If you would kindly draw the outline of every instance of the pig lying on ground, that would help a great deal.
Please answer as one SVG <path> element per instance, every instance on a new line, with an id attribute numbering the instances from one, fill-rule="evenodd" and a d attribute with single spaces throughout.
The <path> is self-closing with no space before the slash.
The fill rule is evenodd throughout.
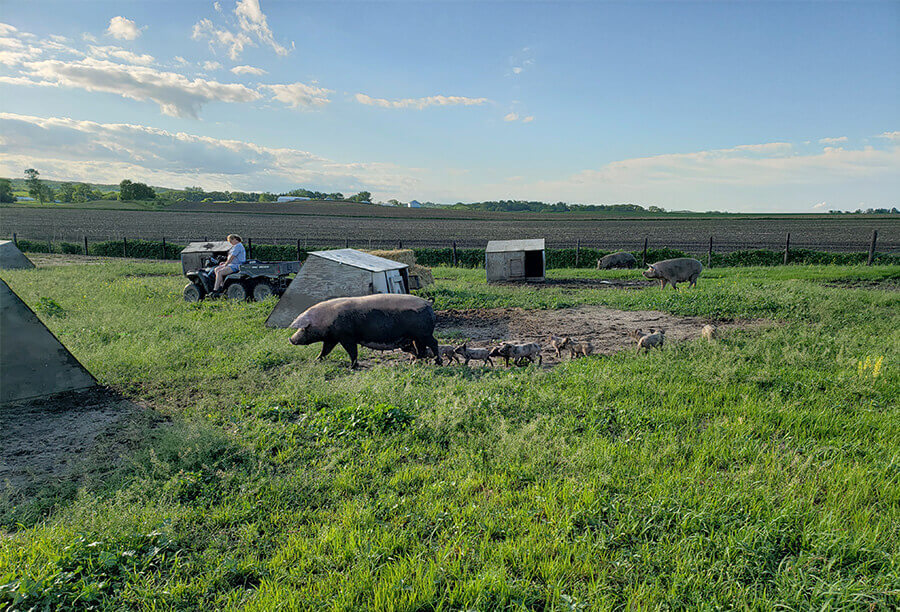
<path id="1" fill-rule="evenodd" d="M 696 281 L 702 271 L 702 265 L 700 261 L 692 258 L 677 258 L 662 261 L 649 265 L 648 269 L 642 273 L 647 279 L 659 279 L 661 284 L 661 288 L 665 288 L 667 282 L 671 284 L 674 290 L 678 282 L 689 282 L 691 286 L 696 286 Z"/>
<path id="2" fill-rule="evenodd" d="M 460 363 L 460 361 L 453 346 L 447 345 L 438 345 L 439 353 L 442 359 L 446 359 L 448 362 Z M 410 359 L 411 361 L 419 359 L 416 353 L 415 344 L 411 341 L 409 341 L 400 346 L 400 349 L 405 352 L 410 354 Z M 429 347 L 427 350 L 426 358 L 435 356 L 433 350 Z"/>
<path id="3" fill-rule="evenodd" d="M 570 340 L 568 337 L 561 337 L 553 335 L 550 335 L 548 341 L 552 349 L 555 350 L 556 355 L 557 359 L 561 357 L 561 350 L 567 347 Z"/>
<path id="4" fill-rule="evenodd" d="M 464 365 L 468 365 L 469 361 L 473 359 L 477 360 L 481 360 L 489 364 L 493 367 L 493 362 L 491 359 L 491 348 L 471 348 L 467 346 L 468 340 L 454 349 L 455 353 L 462 356 L 464 360 Z"/>
<path id="5" fill-rule="evenodd" d="M 574 341 L 567 337 L 568 343 L 567 343 L 570 353 L 570 358 L 574 359 L 579 356 L 587 357 L 593 353 L 593 346 L 590 341 Z"/>
<path id="6" fill-rule="evenodd" d="M 336 298 L 314 305 L 297 317 L 290 327 L 298 330 L 289 338 L 293 345 L 307 345 L 318 342 L 324 343 L 318 359 L 322 360 L 340 343 L 351 359 L 351 367 L 357 367 L 357 344 L 379 350 L 392 350 L 412 341 L 418 357 L 425 357 L 429 348 L 434 352 L 436 364 L 442 364 L 437 342 L 433 335 L 436 318 L 434 311 L 430 303 L 420 297 L 404 294 L 378 294 L 359 297 Z"/>
<path id="7" fill-rule="evenodd" d="M 713 342 L 717 336 L 717 329 L 714 325 L 706 324 L 701 330 L 701 336 L 709 342 Z"/>
<path id="8" fill-rule="evenodd" d="M 625 252 L 615 252 L 617 253 L 608 254 L 597 261 L 597 269 L 602 269 L 625 268 L 630 269 L 635 267 L 637 263 L 636 259 L 631 253 Z"/>
<path id="9" fill-rule="evenodd" d="M 520 344 L 504 343 L 493 349 L 490 354 L 492 356 L 500 356 L 504 357 L 507 368 L 511 357 L 516 365 L 521 365 L 525 359 L 533 363 L 536 356 L 539 364 L 542 364 L 541 346 L 537 343 Z"/>
<path id="10" fill-rule="evenodd" d="M 642 348 L 649 352 L 651 347 L 662 348 L 664 342 L 665 330 L 662 329 L 654 331 L 651 327 L 650 332 L 646 334 L 639 329 L 632 331 L 631 335 L 637 342 L 637 352 L 639 353 Z"/>

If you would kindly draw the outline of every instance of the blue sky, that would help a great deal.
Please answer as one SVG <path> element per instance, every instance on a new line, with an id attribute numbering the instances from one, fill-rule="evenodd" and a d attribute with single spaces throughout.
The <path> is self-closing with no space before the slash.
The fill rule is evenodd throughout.
<path id="1" fill-rule="evenodd" d="M 0 17 L 0 175 L 17 176 L 33 165 L 48 179 L 118 182 L 125 177 L 158 185 L 277 191 L 298 187 L 352 193 L 366 188 L 376 197 L 450 202 L 508 198 L 602 204 L 631 202 L 673 209 L 798 212 L 900 205 L 900 2 L 797 3 L 301 2 L 206 0 L 173 2 L 7 2 Z"/>

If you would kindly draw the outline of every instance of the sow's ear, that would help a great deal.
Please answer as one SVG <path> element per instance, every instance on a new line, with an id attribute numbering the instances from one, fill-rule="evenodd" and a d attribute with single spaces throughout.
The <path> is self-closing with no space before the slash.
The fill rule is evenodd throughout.
<path id="1" fill-rule="evenodd" d="M 293 321 L 289 327 L 289 328 L 301 330 L 309 327 L 309 323 L 301 318 L 303 317 L 299 317 Z"/>

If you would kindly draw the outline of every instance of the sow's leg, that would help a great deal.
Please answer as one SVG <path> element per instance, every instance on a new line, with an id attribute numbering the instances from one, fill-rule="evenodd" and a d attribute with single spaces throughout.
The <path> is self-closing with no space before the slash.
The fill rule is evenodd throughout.
<path id="1" fill-rule="evenodd" d="M 332 341 L 324 341 L 320 354 L 317 358 L 317 360 L 321 361 L 334 349 L 337 344 L 337 342 Z"/>
<path id="2" fill-rule="evenodd" d="M 434 335 L 430 335 L 424 339 L 426 346 L 432 350 L 435 356 L 435 363 L 438 365 L 442 365 L 442 360 L 440 356 L 439 346 L 437 340 L 432 336 Z"/>
<path id="3" fill-rule="evenodd" d="M 349 356 L 351 361 L 351 368 L 357 367 L 357 360 L 358 356 L 357 345 L 355 342 L 347 340 L 348 341 L 342 341 L 341 344 Z"/>

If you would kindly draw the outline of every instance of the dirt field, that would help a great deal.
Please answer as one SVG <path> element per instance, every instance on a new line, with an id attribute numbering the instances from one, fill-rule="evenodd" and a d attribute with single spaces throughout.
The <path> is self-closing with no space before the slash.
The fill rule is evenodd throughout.
<path id="1" fill-rule="evenodd" d="M 476 217 L 465 211 L 434 211 L 430 209 L 399 213 L 379 206 L 367 208 L 400 216 L 355 216 L 332 214 L 275 214 L 240 212 L 220 212 L 132 211 L 3 207 L 0 234 L 10 236 L 16 231 L 19 238 L 42 239 L 79 243 L 86 235 L 92 240 L 119 240 L 124 237 L 157 240 L 164 237 L 174 244 L 236 232 L 258 244 L 296 244 L 297 239 L 310 246 L 338 246 L 348 239 L 354 248 L 379 248 L 402 241 L 406 247 L 447 246 L 455 240 L 460 248 L 483 248 L 487 240 L 544 237 L 551 248 L 572 247 L 578 239 L 584 248 L 638 249 L 646 236 L 652 247 L 670 247 L 705 253 L 709 238 L 713 235 L 717 252 L 756 248 L 783 249 L 786 234 L 790 232 L 793 247 L 835 251 L 866 251 L 873 229 L 878 229 L 878 251 L 889 252 L 900 249 L 900 219 L 881 217 L 750 217 L 624 218 L 571 214 L 533 214 L 483 213 Z"/>

